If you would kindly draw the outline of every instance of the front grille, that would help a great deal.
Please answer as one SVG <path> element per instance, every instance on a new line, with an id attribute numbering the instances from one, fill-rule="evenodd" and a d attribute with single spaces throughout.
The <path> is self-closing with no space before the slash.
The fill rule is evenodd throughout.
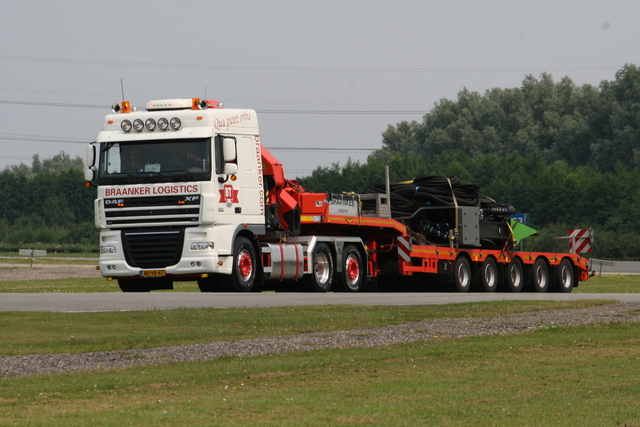
<path id="1" fill-rule="evenodd" d="M 146 224 L 183 225 L 197 225 L 199 221 L 201 195 L 180 195 L 178 196 L 140 197 L 104 198 L 104 209 L 107 226 L 114 228 L 137 226 L 142 226 Z"/>
<path id="2" fill-rule="evenodd" d="M 182 250 L 184 239 L 184 229 L 154 229 L 152 230 L 140 230 L 122 231 L 122 240 L 127 263 L 131 266 L 141 268 L 162 268 L 176 264 L 181 258 Z"/>

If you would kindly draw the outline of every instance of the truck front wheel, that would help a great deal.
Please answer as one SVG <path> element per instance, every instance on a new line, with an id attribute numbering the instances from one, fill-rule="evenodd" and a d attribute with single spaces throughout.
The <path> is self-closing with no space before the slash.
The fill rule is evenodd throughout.
<path id="1" fill-rule="evenodd" d="M 229 277 L 230 283 L 237 292 L 248 292 L 252 291 L 256 283 L 256 275 L 258 266 L 255 249 L 250 240 L 244 237 L 238 237 L 235 242 L 233 255 L 233 267 L 231 276 L 221 276 L 224 277 Z"/>
<path id="2" fill-rule="evenodd" d="M 364 278 L 364 274 L 362 258 L 361 254 L 357 247 L 352 245 L 349 245 L 344 248 L 342 260 L 342 272 L 340 275 L 340 283 L 342 290 L 349 292 L 357 292 L 361 290 Z"/>

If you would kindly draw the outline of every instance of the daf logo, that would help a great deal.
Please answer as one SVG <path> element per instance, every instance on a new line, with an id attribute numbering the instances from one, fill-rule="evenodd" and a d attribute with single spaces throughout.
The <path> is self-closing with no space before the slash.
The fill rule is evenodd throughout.
<path id="1" fill-rule="evenodd" d="M 105 205 L 117 205 L 125 202 L 124 201 L 123 199 L 105 199 L 104 201 Z"/>

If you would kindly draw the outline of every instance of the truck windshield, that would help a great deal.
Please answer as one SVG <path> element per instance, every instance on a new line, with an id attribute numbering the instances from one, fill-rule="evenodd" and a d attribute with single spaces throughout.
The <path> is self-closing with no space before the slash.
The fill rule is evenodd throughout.
<path id="1" fill-rule="evenodd" d="M 108 184 L 150 182 L 167 182 L 201 180 L 211 180 L 211 138 L 205 138 L 201 139 L 176 140 L 166 141 L 118 142 L 114 143 L 104 142 L 101 145 L 99 179 L 99 184 Z"/>

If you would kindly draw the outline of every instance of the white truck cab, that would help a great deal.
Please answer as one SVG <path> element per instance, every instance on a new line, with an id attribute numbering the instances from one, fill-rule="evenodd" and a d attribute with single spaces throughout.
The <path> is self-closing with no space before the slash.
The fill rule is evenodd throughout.
<path id="1" fill-rule="evenodd" d="M 95 203 L 95 225 L 101 230 L 99 268 L 102 276 L 118 280 L 123 291 L 162 289 L 172 286 L 173 278 L 206 278 L 208 274 L 231 274 L 233 267 L 233 245 L 239 235 L 245 232 L 265 234 L 265 193 L 262 173 L 260 135 L 255 110 L 225 109 L 215 101 L 202 101 L 195 98 L 151 101 L 143 112 L 132 109 L 127 101 L 113 106 L 113 113 L 106 116 L 97 140 L 89 146 L 86 163 L 85 179 L 98 187 Z"/>

